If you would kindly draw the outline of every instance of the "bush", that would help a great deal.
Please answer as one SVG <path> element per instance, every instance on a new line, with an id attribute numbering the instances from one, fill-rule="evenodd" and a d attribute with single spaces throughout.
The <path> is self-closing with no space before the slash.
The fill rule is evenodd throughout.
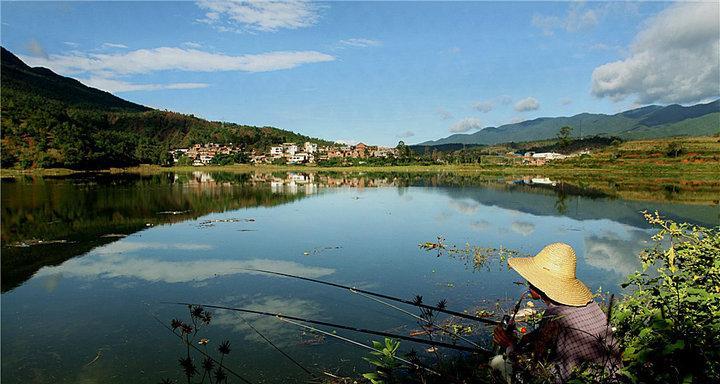
<path id="1" fill-rule="evenodd" d="M 622 372 L 633 382 L 695 383 L 720 382 L 720 235 L 718 228 L 710 229 L 684 223 L 680 224 L 662 218 L 656 213 L 652 214 L 645 212 L 645 219 L 660 230 L 653 238 L 654 247 L 643 252 L 640 256 L 643 264 L 642 270 L 631 275 L 623 286 L 635 290 L 617 305 L 613 313 L 612 320 L 617 329 L 616 334 L 624 348 L 623 358 L 625 366 Z"/>

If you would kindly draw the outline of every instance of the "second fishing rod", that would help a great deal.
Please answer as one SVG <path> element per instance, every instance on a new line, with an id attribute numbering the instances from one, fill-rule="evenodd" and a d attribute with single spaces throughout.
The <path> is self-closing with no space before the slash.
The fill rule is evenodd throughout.
<path id="1" fill-rule="evenodd" d="M 380 298 L 435 311 L 466 319 L 472 320 L 489 325 L 498 325 L 502 322 L 486 318 L 475 316 L 468 314 L 422 303 L 420 300 L 408 300 L 384 294 L 349 286 L 317 279 L 268 270 L 247 268 L 236 268 L 242 270 L 279 276 L 302 280 L 348 290 L 354 293 L 359 293 Z"/>

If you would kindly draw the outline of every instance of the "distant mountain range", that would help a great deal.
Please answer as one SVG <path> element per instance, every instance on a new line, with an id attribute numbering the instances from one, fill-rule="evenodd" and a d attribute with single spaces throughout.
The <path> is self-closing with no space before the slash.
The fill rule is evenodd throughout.
<path id="1" fill-rule="evenodd" d="M 573 128 L 572 137 L 605 136 L 615 136 L 627 139 L 642 139 L 675 136 L 700 136 L 720 133 L 720 99 L 706 104 L 699 104 L 687 107 L 675 104 L 666 106 L 653 105 L 627 111 L 613 115 L 584 113 L 569 117 L 543 117 L 518 123 L 486 128 L 471 134 L 455 134 L 438 140 L 422 142 L 416 145 L 432 146 L 452 144 L 478 144 L 489 145 L 502 143 L 540 140 L 555 138 L 561 126 L 569 126 Z"/>
<path id="2" fill-rule="evenodd" d="M 209 121 L 185 114 L 157 110 L 122 99 L 107 92 L 86 86 L 76 80 L 59 75 L 46 68 L 32 68 L 6 49 L 1 47 L 1 96 L 2 136 L 0 153 L 3 167 L 64 167 L 85 169 L 136 165 L 141 163 L 166 164 L 170 161 L 169 150 L 197 143 L 241 144 L 246 150 L 263 149 L 277 143 L 310 141 L 328 146 L 331 142 L 272 127 L 260 127 Z"/>

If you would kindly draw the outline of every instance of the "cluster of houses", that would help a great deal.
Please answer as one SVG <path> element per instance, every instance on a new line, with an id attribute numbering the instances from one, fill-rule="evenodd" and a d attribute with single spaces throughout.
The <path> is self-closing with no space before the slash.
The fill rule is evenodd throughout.
<path id="1" fill-rule="evenodd" d="M 386 158 L 395 156 L 396 152 L 395 148 L 375 146 L 369 146 L 363 143 L 352 146 L 347 145 L 318 147 L 317 143 L 305 142 L 302 146 L 292 143 L 286 143 L 270 147 L 269 151 L 265 153 L 254 152 L 249 154 L 250 162 L 255 164 L 270 163 L 302 164 L 313 163 L 338 158 Z M 210 164 L 213 158 L 219 154 L 229 155 L 242 152 L 241 148 L 232 144 L 226 145 L 208 143 L 206 144 L 196 144 L 189 148 L 182 148 L 170 150 L 174 163 L 178 163 L 182 157 L 187 157 L 189 163 L 196 167 Z"/>
<path id="2" fill-rule="evenodd" d="M 212 143 L 206 144 L 196 144 L 189 148 L 181 148 L 170 151 L 174 163 L 178 163 L 182 157 L 187 157 L 193 166 L 199 166 L 208 165 L 216 155 L 220 154 L 229 155 L 241 152 L 241 148 L 232 144 L 227 145 L 223 145 Z"/>
<path id="3" fill-rule="evenodd" d="M 314 163 L 339 158 L 386 158 L 395 156 L 395 149 L 389 147 L 369 146 L 363 143 L 352 146 L 347 145 L 318 147 L 316 143 L 305 142 L 302 148 L 294 143 L 285 143 L 270 148 L 269 153 L 263 154 L 254 154 L 251 158 L 251 163 L 270 163 L 283 162 L 289 164 L 295 164 Z"/>

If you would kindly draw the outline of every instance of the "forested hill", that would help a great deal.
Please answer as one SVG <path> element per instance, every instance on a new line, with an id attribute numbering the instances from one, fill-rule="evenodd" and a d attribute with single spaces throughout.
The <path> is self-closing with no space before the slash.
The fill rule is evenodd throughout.
<path id="1" fill-rule="evenodd" d="M 497 127 L 488 127 L 471 134 L 455 134 L 438 140 L 425 142 L 417 145 L 432 146 L 450 144 L 482 144 L 489 145 L 501 143 L 530 141 L 554 138 L 562 126 L 569 126 L 573 128 L 572 137 L 602 136 L 607 137 L 614 136 L 626 139 L 644 139 L 677 136 L 700 136 L 717 134 L 720 130 L 720 99 L 713 102 L 685 107 L 677 104 L 666 106 L 653 105 L 612 115 L 584 113 L 569 117 L 545 117 Z"/>
<path id="2" fill-rule="evenodd" d="M 276 143 L 309 141 L 324 145 L 331 145 L 329 141 L 312 138 L 289 131 L 270 127 L 259 127 L 208 121 L 190 115 L 156 110 L 124 100 L 109 93 L 83 85 L 79 81 L 58 75 L 46 68 L 31 68 L 6 49 L 1 48 L 2 61 L 0 71 L 0 103 L 2 119 L 2 139 L 1 143 L 2 167 L 66 167 L 80 169 L 94 169 L 115 166 L 130 166 L 142 163 L 165 164 L 169 161 L 169 150 L 198 143 L 240 144 L 249 150 L 266 148 Z"/>

